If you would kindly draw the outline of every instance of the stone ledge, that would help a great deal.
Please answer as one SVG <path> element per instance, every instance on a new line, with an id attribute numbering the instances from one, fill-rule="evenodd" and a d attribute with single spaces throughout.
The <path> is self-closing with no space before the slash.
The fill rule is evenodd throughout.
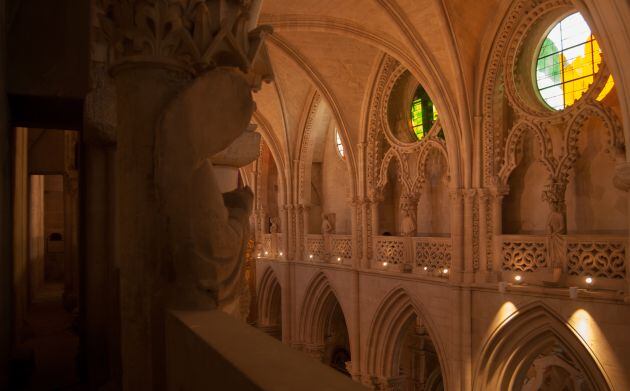
<path id="1" fill-rule="evenodd" d="M 167 389 L 174 391 L 214 390 L 317 391 L 365 390 L 365 388 L 322 364 L 266 335 L 262 332 L 220 311 L 172 311 L 167 314 L 166 332 Z"/>

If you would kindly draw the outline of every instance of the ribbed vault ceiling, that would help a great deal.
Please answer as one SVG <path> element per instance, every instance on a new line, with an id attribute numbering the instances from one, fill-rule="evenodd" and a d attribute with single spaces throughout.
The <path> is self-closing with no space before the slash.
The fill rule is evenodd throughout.
<path id="1" fill-rule="evenodd" d="M 439 107 L 441 115 L 448 118 L 447 131 L 453 135 L 458 148 L 467 148 L 470 128 L 475 110 L 472 102 L 483 73 L 479 71 L 483 65 L 499 22 L 509 2 L 498 0 L 478 0 L 473 3 L 468 0 L 264 0 L 260 23 L 273 25 L 274 35 L 266 42 L 276 80 L 264 86 L 255 96 L 258 108 L 257 119 L 263 118 L 267 123 L 262 132 L 271 132 L 284 163 L 297 159 L 301 137 L 314 92 L 319 92 L 330 109 L 332 117 L 339 125 L 351 156 L 356 156 L 356 144 L 361 141 L 367 106 L 374 75 L 383 55 L 388 54 L 406 66 L 423 84 Z"/>

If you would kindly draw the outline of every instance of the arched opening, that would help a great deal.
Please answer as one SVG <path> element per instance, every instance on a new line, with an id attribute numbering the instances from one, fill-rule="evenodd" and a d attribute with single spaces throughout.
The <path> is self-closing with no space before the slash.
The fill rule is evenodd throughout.
<path id="1" fill-rule="evenodd" d="M 603 121 L 597 117 L 591 117 L 583 125 L 577 141 L 577 158 L 570 169 L 566 193 L 567 225 L 567 233 L 572 234 L 626 234 L 628 227 L 628 210 L 627 195 L 613 185 L 613 178 L 617 162 L 612 149 L 609 145 L 610 131 L 604 127 Z"/>
<path id="2" fill-rule="evenodd" d="M 401 169 L 399 161 L 394 157 L 389 163 L 386 173 L 387 177 L 387 182 L 382 191 L 382 198 L 378 206 L 379 216 L 379 235 L 397 235 L 400 230 L 401 222 L 400 209 L 401 197 L 404 191 L 404 187 L 399 179 L 401 175 Z"/>
<path id="3" fill-rule="evenodd" d="M 347 157 L 349 149 L 343 143 L 338 126 L 334 120 L 330 108 L 318 97 L 314 102 L 307 123 L 307 134 L 303 141 L 301 159 L 306 166 L 306 170 L 300 174 L 304 177 L 299 182 L 301 187 L 301 201 L 309 206 L 307 233 L 312 234 L 323 234 L 322 228 L 325 218 L 331 225 L 332 233 L 341 234 L 349 234 L 351 229 L 351 215 L 348 201 L 351 190 L 350 174 Z"/>
<path id="4" fill-rule="evenodd" d="M 351 360 L 351 354 L 348 330 L 345 317 L 342 308 L 327 279 L 323 273 L 319 273 L 312 281 L 307 289 L 300 317 L 299 333 L 304 351 L 316 359 L 346 375 L 350 376 L 347 366 Z"/>
<path id="5" fill-rule="evenodd" d="M 573 391 L 598 390 L 604 391 L 611 390 L 604 375 L 589 349 L 552 311 L 542 304 L 536 303 L 520 309 L 497 328 L 490 336 L 477 360 L 474 390 L 501 390 L 506 389 L 518 391 L 562 390 Z"/>
<path id="6" fill-rule="evenodd" d="M 441 151 L 436 148 L 431 148 L 424 162 L 424 176 L 425 180 L 419 198 L 417 212 L 417 231 L 420 236 L 450 236 L 450 218 L 449 187 L 449 175 L 448 162 L 446 157 Z"/>
<path id="7" fill-rule="evenodd" d="M 547 220 L 551 211 L 548 203 L 544 202 L 542 199 L 550 174 L 545 166 L 541 161 L 542 152 L 533 131 L 525 130 L 521 137 L 522 149 L 518 164 L 511 173 L 508 182 L 510 190 L 503 203 L 503 234 L 543 234 L 547 232 Z"/>
<path id="8" fill-rule="evenodd" d="M 401 334 L 402 338 L 400 349 L 398 365 L 399 370 L 397 376 L 402 378 L 403 382 L 403 389 L 408 391 L 425 390 L 437 391 L 444 390 L 444 386 L 439 361 L 432 341 L 425 327 L 417 316 L 413 315 L 409 319 Z"/>
<path id="9" fill-rule="evenodd" d="M 432 337 L 429 329 L 429 325 L 414 305 L 408 295 L 401 289 L 396 289 L 385 298 L 377 310 L 370 332 L 368 342 L 367 368 L 369 375 L 373 377 L 376 386 L 412 391 L 417 390 L 442 390 L 447 389 L 443 375 L 438 344 Z"/>
<path id="10" fill-rule="evenodd" d="M 262 205 L 260 205 L 262 217 L 262 225 L 263 233 L 275 233 L 280 232 L 280 191 L 278 169 L 277 165 L 269 148 L 266 143 L 262 143 L 262 152 L 259 159 L 260 165 L 259 170 L 261 174 L 260 194 L 265 195 L 261 199 Z"/>
<path id="11" fill-rule="evenodd" d="M 325 333 L 325 342 L 323 362 L 345 375 L 350 376 L 345 364 L 351 361 L 351 357 L 348 330 L 343 312 L 340 305 L 335 298 L 335 301 Z"/>
<path id="12" fill-rule="evenodd" d="M 282 310 L 281 287 L 277 278 L 271 267 L 269 267 L 264 272 L 259 285 L 258 296 L 258 316 L 257 327 L 271 336 L 281 341 L 282 339 Z"/>

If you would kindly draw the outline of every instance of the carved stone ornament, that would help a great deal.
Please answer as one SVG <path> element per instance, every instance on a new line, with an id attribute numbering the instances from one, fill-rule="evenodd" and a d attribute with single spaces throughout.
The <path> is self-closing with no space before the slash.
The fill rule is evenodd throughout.
<path id="1" fill-rule="evenodd" d="M 225 148 L 247 129 L 254 107 L 248 83 L 238 74 L 220 67 L 200 76 L 168 105 L 158 126 L 156 137 L 155 168 L 158 202 L 164 221 L 163 243 L 164 263 L 170 272 L 169 307 L 183 309 L 209 309 L 218 307 L 237 316 L 240 309 L 239 301 L 244 281 L 244 258 L 249 237 L 249 216 L 252 210 L 253 194 L 249 188 L 221 194 L 215 178 L 211 157 Z"/>
<path id="2" fill-rule="evenodd" d="M 270 66 L 257 67 L 255 62 L 263 46 L 263 38 L 273 30 L 268 26 L 260 26 L 250 30 L 256 15 L 250 14 L 253 2 L 248 0 L 100 0 L 100 26 L 109 44 L 109 61 L 114 68 L 123 64 L 136 63 L 158 63 L 164 66 L 187 70 L 193 74 L 198 74 L 220 66 L 238 68 L 245 73 L 249 73 L 254 68 L 258 68 L 259 77 L 252 85 L 259 85 L 261 80 L 271 80 Z M 267 61 L 266 56 L 262 56 L 262 61 Z"/>

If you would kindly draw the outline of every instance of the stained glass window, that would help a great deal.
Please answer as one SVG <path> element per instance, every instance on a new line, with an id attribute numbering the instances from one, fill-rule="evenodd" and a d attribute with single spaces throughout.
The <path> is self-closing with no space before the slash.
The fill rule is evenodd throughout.
<path id="1" fill-rule="evenodd" d="M 566 17 L 556 24 L 543 41 L 537 60 L 536 69 L 536 80 L 538 89 L 543 100 L 552 108 L 556 110 L 561 110 L 571 105 L 583 95 L 592 83 L 602 61 L 601 50 L 588 25 L 580 13 L 575 13 Z M 611 90 L 613 82 L 610 77 L 604 90 Z M 597 98 L 603 99 L 604 95 Z"/>
<path id="2" fill-rule="evenodd" d="M 437 119 L 438 114 L 436 109 L 434 106 L 432 101 L 422 86 L 418 86 L 411 106 L 411 121 L 413 130 L 419 140 L 421 140 L 429 131 Z"/>
<path id="3" fill-rule="evenodd" d="M 345 158 L 345 152 L 343 144 L 341 138 L 339 134 L 338 129 L 335 129 L 335 141 L 337 152 L 339 157 L 343 159 Z"/>

